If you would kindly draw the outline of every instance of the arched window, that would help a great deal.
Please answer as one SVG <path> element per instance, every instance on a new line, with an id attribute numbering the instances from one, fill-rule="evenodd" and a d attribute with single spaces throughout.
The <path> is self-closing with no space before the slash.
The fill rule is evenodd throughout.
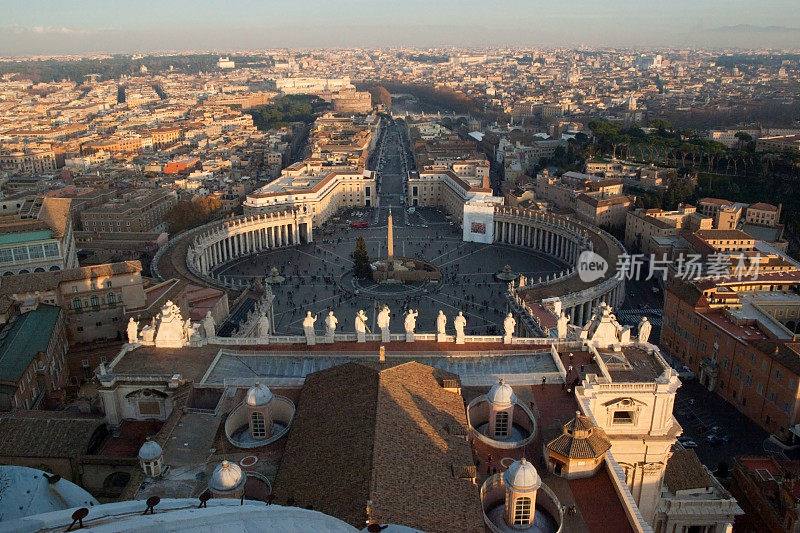
<path id="1" fill-rule="evenodd" d="M 266 438 L 266 427 L 264 415 L 259 412 L 253 412 L 251 415 L 251 429 L 253 438 L 260 439 Z"/>
<path id="2" fill-rule="evenodd" d="M 520 497 L 515 500 L 514 510 L 513 525 L 525 525 L 530 523 L 531 515 L 531 498 L 527 497 Z"/>
<path id="3" fill-rule="evenodd" d="M 508 423 L 509 417 L 508 412 L 503 411 L 496 414 L 495 425 L 495 437 L 508 437 Z"/>

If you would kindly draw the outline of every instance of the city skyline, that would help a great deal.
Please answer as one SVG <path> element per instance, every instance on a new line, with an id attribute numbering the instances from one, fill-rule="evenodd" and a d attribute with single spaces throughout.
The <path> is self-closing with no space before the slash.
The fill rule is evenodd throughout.
<path id="1" fill-rule="evenodd" d="M 459 3 L 447 1 L 432 5 L 414 0 L 400 5 L 375 5 L 356 0 L 336 3 L 336 7 L 320 1 L 280 2 L 239 2 L 223 11 L 211 2 L 186 2 L 182 0 L 163 4 L 146 2 L 129 5 L 117 2 L 86 2 L 66 8 L 63 4 L 47 1 L 10 3 L 3 7 L 5 24 L 0 29 L 0 48 L 3 56 L 50 54 L 81 54 L 105 52 L 151 52 L 171 50 L 220 50 L 285 48 L 390 47 L 404 46 L 413 47 L 459 46 L 464 47 L 531 46 L 800 48 L 800 17 L 789 0 L 762 2 L 755 14 L 750 3 L 713 0 L 700 4 L 679 0 L 664 3 L 618 0 L 607 6 L 580 0 L 566 6 L 536 1 L 507 3 L 502 13 L 495 7 L 471 1 Z"/>

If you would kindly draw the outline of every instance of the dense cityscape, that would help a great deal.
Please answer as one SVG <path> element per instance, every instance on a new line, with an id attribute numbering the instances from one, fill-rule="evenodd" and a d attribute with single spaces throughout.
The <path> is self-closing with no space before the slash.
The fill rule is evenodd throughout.
<path id="1" fill-rule="evenodd" d="M 609 532 L 704 533 L 800 531 L 800 226 L 800 38 L 795 48 L 594 46 L 334 46 L 166 51 L 0 54 L 0 531 L 182 531 Z M 96 34 L 63 28 L 12 26 L 12 34 L 70 38 Z"/>

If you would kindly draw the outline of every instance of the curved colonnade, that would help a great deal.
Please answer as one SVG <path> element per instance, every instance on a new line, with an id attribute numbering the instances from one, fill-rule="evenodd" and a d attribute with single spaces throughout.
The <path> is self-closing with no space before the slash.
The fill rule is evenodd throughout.
<path id="1" fill-rule="evenodd" d="M 593 251 L 606 259 L 612 268 L 616 263 L 616 257 L 625 252 L 623 245 L 608 233 L 592 226 L 566 217 L 529 210 L 502 206 L 494 209 L 495 242 L 530 248 L 565 262 L 570 266 L 555 277 L 536 280 L 528 279 L 524 286 L 514 287 L 511 291 L 526 301 L 534 301 L 549 297 L 559 296 L 564 313 L 569 316 L 573 325 L 582 326 L 589 321 L 593 308 L 605 302 L 614 307 L 621 305 L 625 295 L 624 279 L 618 279 L 610 267 L 600 280 L 582 283 L 577 274 L 578 259 L 583 251 Z M 216 277 L 213 272 L 216 267 L 233 260 L 267 250 L 313 242 L 313 217 L 293 209 L 268 213 L 242 216 L 211 223 L 186 233 L 177 239 L 192 239 L 186 255 L 186 266 L 193 275 L 213 285 L 241 288 L 247 282 L 238 281 L 241 285 Z"/>
<path id="2" fill-rule="evenodd" d="M 218 266 L 233 260 L 268 250 L 313 242 L 312 217 L 295 210 L 290 209 L 268 213 L 242 216 L 225 220 L 203 230 L 194 235 L 187 253 L 186 262 L 188 269 L 195 275 L 211 283 L 219 285 L 228 285 L 222 280 L 214 277 L 213 270 Z"/>
<path id="3" fill-rule="evenodd" d="M 593 308 L 605 302 L 614 307 L 621 305 L 625 296 L 624 279 L 618 279 L 613 269 L 617 257 L 625 252 L 624 246 L 610 234 L 598 228 L 566 217 L 518 208 L 504 206 L 495 208 L 495 242 L 531 248 L 561 260 L 571 265 L 568 270 L 555 278 L 536 281 L 529 279 L 525 285 L 513 289 L 524 301 L 540 300 L 544 297 L 560 297 L 563 311 L 574 325 L 583 326 L 590 320 Z M 582 251 L 592 251 L 603 257 L 610 264 L 603 277 L 593 282 L 582 282 L 577 275 L 578 262 Z"/>

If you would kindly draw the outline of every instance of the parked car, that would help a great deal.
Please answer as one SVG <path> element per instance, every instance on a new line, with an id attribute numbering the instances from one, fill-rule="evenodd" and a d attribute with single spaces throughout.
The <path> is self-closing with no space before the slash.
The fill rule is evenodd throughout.
<path id="1" fill-rule="evenodd" d="M 690 440 L 679 441 L 681 445 L 685 448 L 697 448 L 697 444 L 694 440 L 688 439 Z"/>

